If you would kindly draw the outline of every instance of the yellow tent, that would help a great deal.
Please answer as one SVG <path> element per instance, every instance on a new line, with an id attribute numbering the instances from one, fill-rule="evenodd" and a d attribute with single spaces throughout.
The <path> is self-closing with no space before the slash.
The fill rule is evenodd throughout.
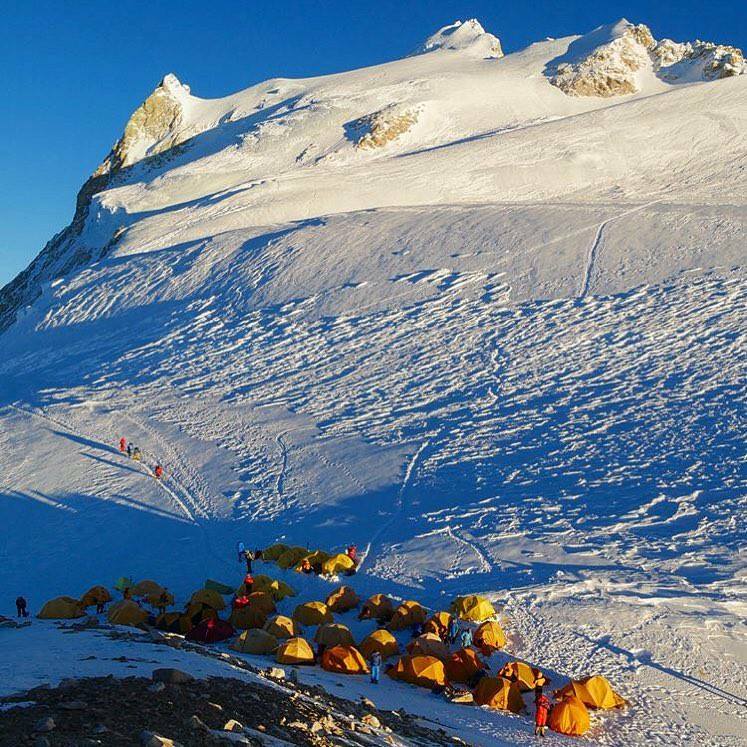
<path id="1" fill-rule="evenodd" d="M 355 608 L 359 603 L 359 597 L 353 588 L 349 586 L 340 586 L 327 597 L 326 603 L 329 609 L 338 613 L 343 613 Z"/>
<path id="2" fill-rule="evenodd" d="M 596 675 L 572 681 L 568 684 L 554 693 L 556 699 L 562 699 L 573 696 L 579 699 L 585 706 L 595 709 L 611 709 L 627 705 L 627 701 L 614 691 L 607 679 L 600 675 Z"/>
<path id="3" fill-rule="evenodd" d="M 295 570 L 300 572 L 302 569 L 302 564 L 306 559 L 314 569 L 320 569 L 322 564 L 330 558 L 330 554 L 321 550 L 317 550 L 304 556 L 295 566 Z"/>
<path id="4" fill-rule="evenodd" d="M 134 597 L 144 597 L 153 594 L 160 594 L 163 590 L 160 584 L 150 579 L 146 579 L 141 581 L 140 581 L 130 588 L 130 594 Z"/>
<path id="5" fill-rule="evenodd" d="M 263 628 L 267 621 L 267 613 L 261 609 L 250 605 L 244 607 L 233 609 L 229 617 L 229 621 L 234 628 L 246 630 L 249 629 Z"/>
<path id="6" fill-rule="evenodd" d="M 285 616 L 277 615 L 267 621 L 264 627 L 265 631 L 280 639 L 281 638 L 286 639 L 300 636 L 302 632 L 301 626 L 297 621 Z"/>
<path id="7" fill-rule="evenodd" d="M 448 646 L 441 640 L 439 636 L 433 633 L 426 633 L 412 640 L 407 646 L 407 652 L 412 656 L 432 656 L 444 662 L 448 659 L 450 654 Z"/>
<path id="8" fill-rule="evenodd" d="M 293 612 L 293 618 L 301 624 L 307 626 L 319 625 L 333 622 L 333 616 L 324 603 L 317 601 L 313 601 L 298 605 Z"/>
<path id="9" fill-rule="evenodd" d="M 321 662 L 321 667 L 327 671 L 346 674 L 354 674 L 367 673 L 369 670 L 367 663 L 359 651 L 353 645 L 335 645 L 324 650 Z"/>
<path id="10" fill-rule="evenodd" d="M 528 691 L 532 690 L 538 685 L 544 686 L 549 682 L 549 678 L 538 669 L 523 662 L 513 661 L 505 664 L 499 672 L 499 675 L 513 681 L 517 682 L 522 691 Z"/>
<path id="11" fill-rule="evenodd" d="M 61 596 L 46 602 L 37 616 L 40 619 L 70 619 L 82 617 L 85 613 L 81 601 L 68 596 Z"/>
<path id="12" fill-rule="evenodd" d="M 314 664 L 314 654 L 312 648 L 305 639 L 297 637 L 289 639 L 280 644 L 277 650 L 276 659 L 279 663 L 290 664 Z"/>
<path id="13" fill-rule="evenodd" d="M 416 624 L 424 624 L 427 617 L 427 611 L 417 601 L 405 601 L 396 609 L 389 623 L 390 630 L 402 630 L 411 627 Z"/>
<path id="14" fill-rule="evenodd" d="M 444 611 L 440 611 L 435 613 L 428 619 L 424 625 L 424 633 L 434 633 L 442 637 L 448 630 L 452 615 L 449 613 Z"/>
<path id="15" fill-rule="evenodd" d="M 391 618 L 394 612 L 394 607 L 390 598 L 383 594 L 375 594 L 368 599 L 363 605 L 359 617 L 361 619 L 367 618 L 374 619 L 384 622 L 388 622 Z"/>
<path id="16" fill-rule="evenodd" d="M 308 554 L 308 549 L 297 547 L 291 547 L 278 557 L 277 564 L 280 568 L 289 569 L 293 567 L 301 561 L 303 557 Z"/>
<path id="17" fill-rule="evenodd" d="M 276 562 L 281 555 L 286 552 L 289 548 L 286 544 L 277 543 L 270 546 L 262 551 L 262 561 Z"/>
<path id="18" fill-rule="evenodd" d="M 427 656 L 403 656 L 394 666 L 387 670 L 387 674 L 392 678 L 404 681 L 422 687 L 432 689 L 437 686 L 442 686 L 446 684 L 446 677 L 443 663 L 438 658 Z"/>
<path id="19" fill-rule="evenodd" d="M 550 729 L 562 734 L 574 736 L 579 736 L 584 734 L 590 728 L 590 719 L 588 711 L 582 702 L 574 697 L 569 697 L 556 703 L 551 709 L 548 722 Z"/>
<path id="20" fill-rule="evenodd" d="M 223 610 L 226 606 L 226 605 L 221 595 L 217 592 L 211 589 L 203 589 L 196 590 L 190 599 L 190 604 L 203 604 L 217 611 Z"/>
<path id="21" fill-rule="evenodd" d="M 148 612 L 142 608 L 135 602 L 131 600 L 124 599 L 113 604 L 109 609 L 107 614 L 107 618 L 110 623 L 118 625 L 124 625 L 136 627 L 145 623 L 148 617 Z"/>
<path id="22" fill-rule="evenodd" d="M 107 603 L 113 600 L 109 591 L 103 586 L 98 585 L 90 588 L 81 598 L 81 603 L 83 607 L 87 607 Z"/>
<path id="23" fill-rule="evenodd" d="M 474 700 L 479 705 L 502 710 L 508 710 L 515 713 L 521 712 L 525 707 L 518 684 L 501 677 L 481 677 L 474 693 Z"/>
<path id="24" fill-rule="evenodd" d="M 480 625 L 474 635 L 473 639 L 474 645 L 480 649 L 485 655 L 489 655 L 493 652 L 502 649 L 506 644 L 506 637 L 499 623 L 495 621 L 486 621 Z"/>
<path id="25" fill-rule="evenodd" d="M 400 653 L 398 642 L 390 632 L 385 629 L 377 629 L 365 638 L 359 647 L 360 652 L 366 659 L 370 659 L 371 655 L 377 650 L 384 659 L 396 655 Z"/>
<path id="26" fill-rule="evenodd" d="M 230 644 L 230 648 L 243 653 L 258 654 L 270 654 L 278 648 L 278 639 L 266 631 L 257 629 L 251 629 L 245 631 L 240 635 Z"/>
<path id="27" fill-rule="evenodd" d="M 335 575 L 355 569 L 355 563 L 347 554 L 336 554 L 322 563 L 322 575 Z"/>
<path id="28" fill-rule="evenodd" d="M 344 625 L 336 623 L 329 623 L 319 626 L 314 637 L 316 643 L 329 647 L 341 645 L 342 646 L 354 646 L 354 641 L 353 636 L 350 630 Z"/>
<path id="29" fill-rule="evenodd" d="M 253 587 L 253 592 L 264 592 L 270 594 L 275 601 L 280 601 L 289 596 L 296 596 L 295 590 L 283 581 L 274 579 L 264 574 L 258 574 L 253 577 L 254 582 Z M 237 595 L 241 596 L 246 590 L 243 583 L 237 591 Z"/>
<path id="30" fill-rule="evenodd" d="M 148 594 L 145 598 L 147 603 L 151 606 L 156 608 L 162 606 L 166 607 L 174 605 L 174 596 L 169 592 L 164 589 L 161 593 L 155 594 Z"/>
<path id="31" fill-rule="evenodd" d="M 492 605 L 486 598 L 476 595 L 469 595 L 462 597 L 457 597 L 451 605 L 452 612 L 457 615 L 460 619 L 481 622 L 490 618 L 496 615 L 496 611 Z"/>

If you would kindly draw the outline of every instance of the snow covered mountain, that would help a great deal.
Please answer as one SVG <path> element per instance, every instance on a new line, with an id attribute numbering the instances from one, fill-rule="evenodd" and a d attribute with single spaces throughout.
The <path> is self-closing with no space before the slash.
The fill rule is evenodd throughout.
<path id="1" fill-rule="evenodd" d="M 686 743 L 744 745 L 747 681 L 745 573 L 745 224 L 747 220 L 747 78 L 740 50 L 703 43 L 656 42 L 647 28 L 622 21 L 578 37 L 542 41 L 508 56 L 476 20 L 444 26 L 409 57 L 372 68 L 305 80 L 272 79 L 222 99 L 204 100 L 169 74 L 133 115 L 109 155 L 80 191 L 74 220 L 0 296 L 0 519 L 4 528 L 0 588 L 20 590 L 33 575 L 40 595 L 72 593 L 96 574 L 164 575 L 181 594 L 207 573 L 226 574 L 237 538 L 258 546 L 276 539 L 338 547 L 354 540 L 366 552 L 360 584 L 437 603 L 458 591 L 483 591 L 505 606 L 514 653 L 571 676 L 601 670 L 638 706 L 594 725 L 597 744 L 669 743 L 672 730 Z M 167 468 L 162 486 L 108 452 L 122 434 Z M 469 728 L 493 735 L 505 722 L 477 715 Z"/>

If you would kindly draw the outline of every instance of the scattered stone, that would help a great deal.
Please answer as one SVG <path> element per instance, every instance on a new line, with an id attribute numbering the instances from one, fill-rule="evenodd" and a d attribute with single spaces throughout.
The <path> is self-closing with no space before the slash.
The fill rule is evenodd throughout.
<path id="1" fill-rule="evenodd" d="M 219 704 L 210 702 L 208 702 L 208 706 L 219 712 L 223 712 L 223 707 Z"/>
<path id="2" fill-rule="evenodd" d="M 234 719 L 230 719 L 224 726 L 223 729 L 224 731 L 235 732 L 243 732 L 244 728 L 241 723 Z"/>
<path id="3" fill-rule="evenodd" d="M 286 674 L 284 669 L 276 667 L 272 667 L 268 670 L 267 675 L 268 677 L 274 679 L 286 679 Z"/>
<path id="4" fill-rule="evenodd" d="M 370 700 L 364 696 L 361 696 L 361 703 L 364 707 L 376 710 L 378 710 L 375 704 Z"/>
<path id="5" fill-rule="evenodd" d="M 367 714 L 362 717 L 361 721 L 367 725 L 377 729 L 381 728 L 381 723 L 379 719 L 375 716 L 371 714 Z"/>
<path id="6" fill-rule="evenodd" d="M 170 739 L 149 731 L 143 731 L 140 735 L 140 744 L 144 747 L 180 747 L 178 743 Z"/>
<path id="7" fill-rule="evenodd" d="M 72 678 L 65 678 L 61 680 L 58 686 L 59 689 L 67 689 L 71 688 L 76 687 L 81 683 L 80 679 Z"/>
<path id="8" fill-rule="evenodd" d="M 187 719 L 187 724 L 189 728 L 195 731 L 200 731 L 207 732 L 211 729 L 201 720 L 199 716 L 194 715 Z"/>
<path id="9" fill-rule="evenodd" d="M 34 727 L 34 731 L 38 733 L 46 733 L 50 732 L 54 730 L 56 726 L 54 719 L 49 717 L 38 720 Z"/>
<path id="10" fill-rule="evenodd" d="M 181 670 L 173 668 L 160 668 L 153 671 L 152 678 L 155 682 L 161 682 L 171 684 L 185 684 L 194 680 L 195 678 L 190 674 Z"/>

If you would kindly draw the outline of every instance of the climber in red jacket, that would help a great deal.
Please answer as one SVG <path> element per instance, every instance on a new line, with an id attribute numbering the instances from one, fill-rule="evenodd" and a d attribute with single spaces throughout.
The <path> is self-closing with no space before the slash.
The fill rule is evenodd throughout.
<path id="1" fill-rule="evenodd" d="M 547 726 L 548 717 L 551 706 L 549 699 L 543 693 L 542 686 L 537 686 L 535 689 L 535 736 L 544 737 Z"/>

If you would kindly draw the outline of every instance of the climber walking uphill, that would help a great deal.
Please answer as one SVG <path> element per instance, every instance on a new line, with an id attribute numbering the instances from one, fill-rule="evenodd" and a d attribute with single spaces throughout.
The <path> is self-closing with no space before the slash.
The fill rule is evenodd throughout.
<path id="1" fill-rule="evenodd" d="M 123 437 L 121 437 L 119 441 L 119 449 L 121 453 L 125 453 L 127 450 L 127 439 Z"/>
<path id="2" fill-rule="evenodd" d="M 154 470 L 154 475 L 155 479 L 160 480 L 163 478 L 164 471 L 162 466 L 160 465 L 162 464 L 157 464 Z"/>

